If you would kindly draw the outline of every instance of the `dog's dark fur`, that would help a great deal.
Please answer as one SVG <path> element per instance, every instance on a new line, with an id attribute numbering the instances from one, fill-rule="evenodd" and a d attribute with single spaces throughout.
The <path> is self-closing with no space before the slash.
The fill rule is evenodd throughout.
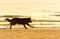
<path id="1" fill-rule="evenodd" d="M 24 29 L 29 29 L 24 25 L 27 25 L 33 28 L 34 27 L 29 24 L 29 23 L 33 22 L 32 21 L 30 17 L 28 18 L 15 18 L 11 19 L 11 20 L 7 18 L 7 19 L 4 20 L 8 20 L 6 21 L 10 22 L 10 30 L 12 26 L 13 25 L 17 24 L 21 24 L 26 28 Z"/>

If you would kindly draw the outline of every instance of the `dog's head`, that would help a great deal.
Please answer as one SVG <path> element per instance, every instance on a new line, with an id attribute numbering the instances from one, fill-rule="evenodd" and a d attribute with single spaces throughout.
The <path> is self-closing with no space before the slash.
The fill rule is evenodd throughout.
<path id="1" fill-rule="evenodd" d="M 27 18 L 27 20 L 30 24 L 32 22 L 31 17 Z"/>

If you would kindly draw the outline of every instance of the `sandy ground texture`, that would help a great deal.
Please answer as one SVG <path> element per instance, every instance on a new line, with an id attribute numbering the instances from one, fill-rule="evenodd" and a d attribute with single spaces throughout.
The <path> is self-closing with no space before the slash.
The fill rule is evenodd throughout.
<path id="1" fill-rule="evenodd" d="M 60 28 L 31 28 L 27 29 L 21 28 L 23 29 L 10 29 L 12 30 L 6 29 L 0 29 L 0 39 L 60 39 Z"/>

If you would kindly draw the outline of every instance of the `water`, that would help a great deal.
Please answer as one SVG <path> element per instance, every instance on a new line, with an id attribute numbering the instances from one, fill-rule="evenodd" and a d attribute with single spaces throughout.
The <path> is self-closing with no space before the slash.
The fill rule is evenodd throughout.
<path id="1" fill-rule="evenodd" d="M 31 25 L 39 28 L 40 27 L 52 27 L 53 29 L 53 27 L 57 28 L 55 27 L 59 28 L 60 26 L 60 22 L 45 22 L 33 21 L 34 22 L 30 23 Z M 7 18 L 1 18 L 0 21 L 0 28 L 5 28 L 9 28 L 9 24 L 10 23 L 4 20 Z M 19 24 L 15 25 L 14 24 L 13 28 L 19 28 L 24 26 L 21 25 L 17 25 Z M 7 27 L 7 26 L 8 26 L 8 27 Z"/>
<path id="2" fill-rule="evenodd" d="M 34 22 L 30 23 L 32 26 L 39 27 L 60 27 L 60 22 Z M 5 27 L 9 26 L 9 22 L 0 22 L 0 28 L 7 28 Z M 12 26 L 14 27 L 24 27 L 21 25 L 17 25 L 19 24 Z"/>

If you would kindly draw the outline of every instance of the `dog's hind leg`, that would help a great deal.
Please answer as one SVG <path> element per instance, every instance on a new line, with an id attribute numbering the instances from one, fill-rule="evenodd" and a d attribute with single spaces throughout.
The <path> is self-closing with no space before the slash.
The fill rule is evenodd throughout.
<path id="1" fill-rule="evenodd" d="M 10 23 L 10 28 L 11 30 L 12 26 Z"/>

